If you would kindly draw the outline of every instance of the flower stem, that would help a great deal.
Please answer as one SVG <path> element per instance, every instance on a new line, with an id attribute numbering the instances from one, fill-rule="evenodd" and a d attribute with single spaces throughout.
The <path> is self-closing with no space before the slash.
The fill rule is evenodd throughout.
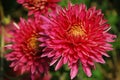
<path id="1" fill-rule="evenodd" d="M 0 63 L 1 65 L 0 70 L 0 71 L 3 75 L 4 67 L 3 69 L 4 64 L 3 60 L 4 52 L 4 27 L 2 25 L 2 32 L 1 37 L 1 41 L 0 54 L 0 60 L 1 58 Z M 0 80 L 3 80 L 3 77 L 0 77 Z"/>
<path id="2" fill-rule="evenodd" d="M 0 70 L 2 77 L 0 77 L 0 80 L 4 80 L 3 75 L 4 69 L 3 65 L 4 66 L 3 58 L 4 54 L 4 27 L 2 26 L 2 22 L 4 18 L 4 13 L 2 5 L 2 1 L 0 0 L 0 26 L 2 31 L 1 32 L 0 38 L 1 36 L 0 40 L 1 38 L 0 42 L 1 40 L 0 45 L 0 60 L 1 58 L 0 63 L 1 67 L 0 65 Z"/>

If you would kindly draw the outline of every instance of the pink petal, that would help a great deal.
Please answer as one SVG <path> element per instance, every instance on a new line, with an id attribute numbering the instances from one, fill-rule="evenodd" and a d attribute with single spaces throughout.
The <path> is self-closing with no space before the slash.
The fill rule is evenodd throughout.
<path id="1" fill-rule="evenodd" d="M 44 69 L 42 68 L 45 68 L 41 65 L 39 65 L 39 70 L 42 74 L 44 71 Z"/>
<path id="2" fill-rule="evenodd" d="M 63 64 L 63 58 L 61 58 L 57 64 L 55 68 L 55 70 L 57 70 L 61 68 Z"/>
<path id="3" fill-rule="evenodd" d="M 31 67 L 31 73 L 34 74 L 36 70 L 36 68 L 33 64 Z"/>
<path id="4" fill-rule="evenodd" d="M 70 72 L 71 79 L 75 78 L 76 74 L 77 76 L 78 71 L 78 67 L 75 63 L 74 67 L 73 65 Z"/>
<path id="5" fill-rule="evenodd" d="M 93 76 L 92 75 L 90 68 L 88 66 L 84 66 L 83 64 L 83 69 L 87 76 L 89 77 Z"/>
<path id="6" fill-rule="evenodd" d="M 56 60 L 51 61 L 50 66 L 51 66 L 57 62 L 57 58 Z"/>

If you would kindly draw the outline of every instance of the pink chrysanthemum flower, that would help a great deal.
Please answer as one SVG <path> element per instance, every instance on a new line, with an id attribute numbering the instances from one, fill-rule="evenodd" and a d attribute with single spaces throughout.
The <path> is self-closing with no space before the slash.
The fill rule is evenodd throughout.
<path id="1" fill-rule="evenodd" d="M 13 41 L 11 46 L 12 52 L 7 54 L 6 57 L 6 59 L 12 62 L 10 66 L 14 68 L 14 71 L 17 71 L 17 73 L 19 72 L 21 74 L 25 73 L 29 73 L 31 76 L 31 80 L 40 80 L 42 76 L 39 75 L 46 73 L 47 73 L 49 64 L 48 66 L 49 59 L 45 57 L 42 57 L 41 59 L 42 50 L 45 45 L 37 39 L 42 37 L 39 33 L 43 31 L 40 26 L 43 24 L 42 20 L 34 18 L 33 19 L 31 18 L 27 20 L 29 21 L 25 21 L 25 20 L 21 18 L 19 25 L 17 25 L 15 24 L 17 28 L 15 33 L 14 36 Z"/>
<path id="2" fill-rule="evenodd" d="M 29 10 L 29 14 L 31 15 L 32 14 L 43 14 L 47 13 L 49 9 L 55 10 L 56 7 L 58 2 L 60 2 L 60 0 L 17 0 L 17 2 L 21 4 L 26 8 Z"/>
<path id="3" fill-rule="evenodd" d="M 48 36 L 49 34 L 50 40 L 49 38 L 46 42 L 48 46 L 44 49 L 45 53 L 41 56 L 46 56 L 54 58 L 50 65 L 53 65 L 56 61 L 57 63 L 55 70 L 58 70 L 62 65 L 67 63 L 69 68 L 71 69 L 70 74 L 72 80 L 76 75 L 77 75 L 78 71 L 79 64 L 81 64 L 84 71 L 89 78 L 92 75 L 91 70 L 91 68 L 95 68 L 94 62 L 105 63 L 104 59 L 101 57 L 104 56 L 109 57 L 106 51 L 108 51 L 112 50 L 112 45 L 108 43 L 110 42 L 114 42 L 114 40 L 113 40 L 116 36 L 109 33 L 108 32 L 109 28 L 110 28 L 108 24 L 105 22 L 107 22 L 103 17 L 103 13 L 102 15 L 101 10 L 96 10 L 96 8 L 94 7 L 90 8 L 87 10 L 85 4 L 77 5 L 72 6 L 74 5 L 69 4 L 68 8 L 62 9 L 57 10 L 57 11 L 56 15 L 51 15 L 50 20 L 45 17 L 41 16 L 46 20 L 48 20 L 48 24 L 46 24 L 43 26 Z M 50 50 L 52 51 L 47 52 L 45 51 Z"/>

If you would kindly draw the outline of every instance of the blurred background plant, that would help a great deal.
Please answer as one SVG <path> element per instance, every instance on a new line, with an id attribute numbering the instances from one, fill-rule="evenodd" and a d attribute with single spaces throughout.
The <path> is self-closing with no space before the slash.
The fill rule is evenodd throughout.
<path id="1" fill-rule="evenodd" d="M 88 78 L 82 70 L 83 69 L 79 68 L 79 73 L 75 79 L 73 80 L 120 80 L 120 57 L 119 59 L 120 55 L 120 4 L 119 6 L 120 0 L 71 0 L 73 4 L 77 3 L 76 4 L 84 3 L 86 4 L 88 8 L 92 6 L 96 6 L 97 9 L 101 9 L 104 14 L 106 19 L 107 19 L 109 24 L 111 25 L 111 29 L 110 32 L 117 35 L 117 38 L 115 42 L 113 43 L 112 43 L 114 48 L 113 51 L 107 53 L 110 55 L 110 58 L 103 58 L 106 60 L 106 64 L 96 64 L 96 70 L 94 70 L 92 71 L 93 75 L 91 78 Z M 16 22 L 18 22 L 20 17 L 27 18 L 27 10 L 25 9 L 20 5 L 15 1 L 17 0 L 0 0 L 0 80 L 25 80 L 26 76 L 27 75 L 22 75 L 20 76 L 15 74 L 11 68 L 9 68 L 9 62 L 5 60 L 4 55 L 9 51 L 4 50 L 4 46 L 9 43 L 9 40 L 5 38 L 7 37 L 12 38 L 12 37 L 9 33 L 8 35 L 9 30 L 13 29 L 12 25 L 13 21 Z M 66 65 L 59 70 L 60 71 L 55 72 L 53 67 L 50 67 L 51 80 L 57 80 L 55 79 L 62 80 L 70 80 L 69 71 L 67 66 Z M 63 0 L 58 4 L 61 5 L 63 7 L 67 6 L 68 0 Z"/>

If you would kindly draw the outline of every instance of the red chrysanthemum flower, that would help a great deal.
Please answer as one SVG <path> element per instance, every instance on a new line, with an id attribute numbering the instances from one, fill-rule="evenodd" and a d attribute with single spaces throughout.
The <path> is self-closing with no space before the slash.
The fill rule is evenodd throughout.
<path id="1" fill-rule="evenodd" d="M 25 20 L 21 18 L 19 25 L 16 25 L 17 28 L 16 31 L 14 35 L 13 41 L 11 46 L 12 52 L 7 54 L 6 56 L 7 60 L 11 61 L 12 62 L 10 66 L 14 68 L 14 71 L 17 71 L 17 73 L 19 72 L 21 74 L 25 73 L 29 73 L 31 76 L 31 80 L 40 80 L 42 76 L 39 75 L 46 73 L 47 73 L 49 64 L 48 66 L 49 59 L 45 57 L 42 57 L 41 59 L 42 50 L 45 45 L 45 44 L 39 41 L 38 42 L 38 38 L 41 38 L 42 36 L 43 35 L 38 34 L 44 30 L 41 29 L 41 25 L 43 24 L 43 21 L 37 18 L 33 19 L 31 18 L 27 20 L 29 21 L 25 21 Z"/>
<path id="2" fill-rule="evenodd" d="M 54 58 L 50 65 L 53 65 L 58 60 L 55 70 L 58 70 L 62 65 L 67 63 L 69 68 L 71 69 L 70 75 L 72 80 L 78 73 L 78 68 L 79 64 L 81 64 L 84 71 L 89 77 L 92 75 L 91 71 L 92 70 L 90 69 L 95 67 L 94 62 L 105 63 L 105 62 L 102 57 L 103 55 L 107 57 L 108 57 L 108 53 L 107 55 L 106 51 L 112 50 L 112 45 L 107 42 L 114 42 L 114 40 L 113 40 L 116 36 L 109 33 L 108 32 L 109 28 L 110 28 L 108 24 L 105 22 L 107 22 L 103 17 L 103 13 L 102 15 L 101 10 L 96 10 L 96 8 L 94 7 L 90 8 L 87 10 L 85 4 L 77 5 L 72 6 L 74 5 L 69 4 L 68 8 L 62 9 L 57 10 L 57 14 L 55 15 L 51 15 L 50 20 L 45 17 L 42 17 L 46 20 L 48 20 L 48 24 L 45 24 L 43 27 L 50 38 L 47 41 L 46 39 L 47 47 L 44 49 L 45 53 L 41 56 L 46 56 Z M 52 49 L 51 51 L 47 52 L 45 51 Z"/>
<path id="3" fill-rule="evenodd" d="M 45 14 L 47 13 L 49 9 L 55 10 L 56 7 L 58 2 L 60 2 L 60 0 L 17 0 L 17 2 L 21 4 L 26 8 L 29 10 L 29 14 L 31 15 L 32 14 L 42 14 L 40 13 Z"/>

